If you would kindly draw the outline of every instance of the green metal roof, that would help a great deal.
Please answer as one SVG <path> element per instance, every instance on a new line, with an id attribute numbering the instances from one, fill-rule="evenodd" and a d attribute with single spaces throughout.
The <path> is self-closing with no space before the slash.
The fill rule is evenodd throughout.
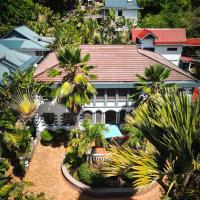
<path id="1" fill-rule="evenodd" d="M 14 30 L 26 37 L 26 38 L 31 40 L 35 42 L 44 47 L 46 47 L 50 44 L 48 43 L 52 43 L 54 40 L 54 38 L 52 37 L 44 37 L 39 35 L 27 27 L 25 26 L 19 26 L 18 28 L 17 26 Z"/>
<path id="2" fill-rule="evenodd" d="M 35 64 L 41 57 L 35 56 L 31 56 L 26 54 L 20 53 L 14 50 L 12 50 L 8 48 L 3 45 L 0 44 L 0 54 L 2 58 L 0 61 L 0 64 L 7 68 L 8 70 L 15 71 L 17 69 L 24 70 L 30 67 L 30 66 Z"/>
<path id="3" fill-rule="evenodd" d="M 0 44 L 1 44 L 7 47 L 7 48 L 14 49 L 19 49 L 23 50 L 21 49 L 30 50 L 41 50 L 48 51 L 49 49 L 42 46 L 37 43 L 32 41 L 33 40 L 24 39 L 13 37 L 12 38 L 0 39 Z"/>

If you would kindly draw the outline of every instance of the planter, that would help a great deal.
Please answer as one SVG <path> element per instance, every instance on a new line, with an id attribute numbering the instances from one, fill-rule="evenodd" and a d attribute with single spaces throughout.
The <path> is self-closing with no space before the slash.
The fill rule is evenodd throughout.
<path id="1" fill-rule="evenodd" d="M 74 186 L 80 190 L 87 195 L 95 197 L 129 197 L 134 195 L 135 196 L 141 195 L 151 190 L 159 184 L 156 182 L 154 182 L 148 186 L 148 187 L 143 190 L 139 192 L 135 190 L 131 187 L 105 188 L 93 188 L 77 180 L 71 176 L 68 170 L 64 164 L 62 162 L 61 169 L 62 173 L 65 179 L 69 182 Z"/>

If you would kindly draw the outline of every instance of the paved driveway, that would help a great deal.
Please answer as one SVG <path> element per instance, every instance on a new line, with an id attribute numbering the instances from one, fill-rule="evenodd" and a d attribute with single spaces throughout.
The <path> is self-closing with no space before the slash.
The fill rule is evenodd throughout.
<path id="1" fill-rule="evenodd" d="M 94 198 L 89 197 L 82 195 L 80 191 L 70 185 L 63 177 L 61 170 L 61 162 L 63 159 L 65 153 L 65 149 L 63 146 L 55 147 L 48 146 L 44 146 L 39 143 L 36 148 L 34 155 L 28 171 L 25 178 L 28 181 L 30 181 L 35 185 L 28 190 L 30 190 L 36 193 L 44 192 L 47 197 L 54 197 L 55 200 L 93 200 L 98 198 Z M 150 191 L 144 195 L 136 197 L 126 198 L 99 198 L 97 200 L 160 200 L 159 196 L 160 192 L 159 186 Z"/>

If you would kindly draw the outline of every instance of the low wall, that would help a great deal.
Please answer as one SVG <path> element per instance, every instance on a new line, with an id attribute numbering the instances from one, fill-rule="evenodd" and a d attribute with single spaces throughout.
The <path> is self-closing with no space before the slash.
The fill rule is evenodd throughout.
<path id="1" fill-rule="evenodd" d="M 71 176 L 66 167 L 62 162 L 61 169 L 62 173 L 66 180 L 68 181 L 74 186 L 80 189 L 81 189 L 82 192 L 90 196 L 97 197 L 111 197 L 134 196 L 141 195 L 151 190 L 158 185 L 157 182 L 152 183 L 149 187 L 144 190 L 137 192 L 131 187 L 112 188 L 93 188 L 89 186 L 82 183 L 83 182 L 78 181 Z"/>

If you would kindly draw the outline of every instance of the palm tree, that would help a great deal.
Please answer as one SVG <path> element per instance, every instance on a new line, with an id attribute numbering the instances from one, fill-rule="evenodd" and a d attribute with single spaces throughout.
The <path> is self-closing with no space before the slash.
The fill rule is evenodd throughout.
<path id="1" fill-rule="evenodd" d="M 77 130 L 72 131 L 71 136 L 72 139 L 71 140 L 68 148 L 66 149 L 70 149 L 72 146 L 74 150 L 76 145 L 77 146 L 79 150 L 78 149 L 79 155 L 80 157 L 88 151 L 91 147 L 92 142 L 95 142 L 95 146 L 98 147 L 102 147 L 106 145 L 106 140 L 103 134 L 103 132 L 107 130 L 107 127 L 103 124 L 97 123 L 99 124 L 92 124 L 91 121 L 87 120 L 85 120 L 82 125 L 82 130 L 77 131 Z"/>
<path id="2" fill-rule="evenodd" d="M 66 159 L 69 161 L 66 163 L 71 163 L 73 167 L 74 163 L 76 166 L 80 164 L 82 164 L 83 161 L 85 161 L 86 154 L 91 148 L 92 143 L 95 142 L 97 146 L 103 146 L 103 148 L 106 144 L 106 141 L 103 134 L 103 131 L 106 131 L 107 129 L 104 124 L 93 124 L 89 121 L 87 120 L 83 122 L 82 126 L 82 130 L 78 130 L 76 129 L 71 131 L 71 139 L 66 149 Z"/>
<path id="3" fill-rule="evenodd" d="M 81 49 L 74 47 L 65 47 L 64 49 L 60 49 L 57 53 L 57 57 L 59 61 L 59 67 L 64 75 L 62 82 L 55 91 L 54 95 L 56 100 L 64 104 L 72 114 L 72 115 L 77 128 L 78 122 L 78 117 L 80 113 L 81 109 L 84 104 L 90 104 L 90 97 L 95 94 L 96 94 L 96 90 L 94 86 L 89 81 L 97 77 L 89 72 L 95 67 L 86 64 L 88 63 L 90 57 L 88 54 L 81 55 Z M 54 70 L 49 73 L 50 76 L 55 76 L 59 74 L 58 70 Z"/>
<path id="4" fill-rule="evenodd" d="M 187 94 L 166 92 L 163 96 L 157 93 L 158 94 L 151 95 L 149 101 L 142 104 L 127 118 L 127 122 L 131 125 L 141 130 L 144 135 L 152 146 L 150 149 L 134 150 L 127 147 L 115 147 L 111 148 L 111 153 L 105 172 L 108 176 L 119 175 L 125 172 L 130 173 L 136 180 L 134 183 L 136 187 L 140 188 L 145 186 L 156 180 L 163 188 L 168 199 L 183 200 L 191 199 L 195 200 L 199 200 L 200 186 L 200 125 L 200 98 L 196 103 L 191 103 L 190 98 Z"/>
<path id="5" fill-rule="evenodd" d="M 163 86 L 164 80 L 168 78 L 170 75 L 170 69 L 164 67 L 163 65 L 159 64 L 155 64 L 153 65 L 152 65 L 148 68 L 145 69 L 144 76 L 138 75 L 137 76 L 139 80 L 140 83 L 136 86 L 137 93 L 132 96 L 132 98 L 138 100 L 138 99 L 142 92 L 148 95 L 152 93 L 160 92 Z"/>

